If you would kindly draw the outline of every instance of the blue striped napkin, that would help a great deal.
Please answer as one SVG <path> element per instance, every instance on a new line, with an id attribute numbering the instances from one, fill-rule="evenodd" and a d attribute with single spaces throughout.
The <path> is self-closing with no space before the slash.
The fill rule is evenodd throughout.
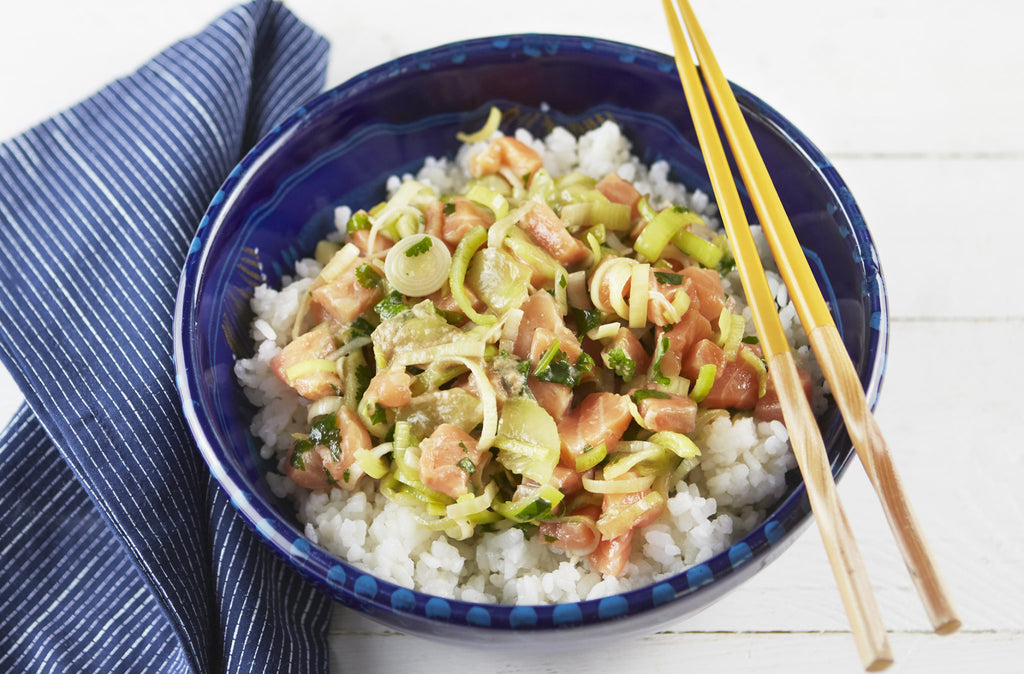
<path id="1" fill-rule="evenodd" d="M 167 49 L 130 76 L 113 82 L 94 96 L 0 146 L 0 356 L 26 396 L 26 403 L 0 438 L 0 671 L 121 672 L 326 671 L 330 602 L 282 564 L 243 525 L 201 461 L 181 415 L 173 378 L 171 323 L 179 272 L 197 222 L 224 177 L 260 136 L 323 87 L 328 44 L 279 3 L 257 0 L 228 12 L 201 33 Z"/>

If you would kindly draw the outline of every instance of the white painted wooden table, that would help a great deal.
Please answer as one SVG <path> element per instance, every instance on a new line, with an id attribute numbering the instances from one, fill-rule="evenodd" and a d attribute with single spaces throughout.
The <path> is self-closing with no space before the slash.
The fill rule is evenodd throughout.
<path id="1" fill-rule="evenodd" d="M 1024 381 L 1024 302 L 1020 274 L 1024 252 L 1024 219 L 1018 202 L 1024 180 L 1024 43 L 1021 39 L 1022 4 L 1008 1 L 930 2 L 905 0 L 826 3 L 809 0 L 693 2 L 728 77 L 762 97 L 800 127 L 834 162 L 856 196 L 876 240 L 890 293 L 892 324 L 890 359 L 878 416 L 964 621 L 962 632 L 948 637 L 933 636 L 862 469 L 854 462 L 840 483 L 840 492 L 864 554 L 896 654 L 895 672 L 1024 672 L 1024 452 L 1021 392 Z M 526 650 L 513 657 L 468 651 L 396 633 L 338 607 L 329 639 L 335 669 L 348 672 L 640 672 L 715 671 L 860 672 L 860 666 L 817 530 L 810 526 L 796 544 L 764 572 L 698 616 L 652 635 L 618 641 L 596 650 L 556 654 Z M 125 73 L 174 41 L 198 30 L 232 4 L 229 0 L 179 0 L 175 2 L 36 0 L 5 6 L 0 36 L 0 138 L 10 137 Z M 562 32 L 610 38 L 671 52 L 659 2 L 517 0 L 511 3 L 294 0 L 288 6 L 332 41 L 329 86 L 399 54 L 458 39 L 509 32 Z M 23 397 L 0 368 L 0 423 L 6 422 Z"/>

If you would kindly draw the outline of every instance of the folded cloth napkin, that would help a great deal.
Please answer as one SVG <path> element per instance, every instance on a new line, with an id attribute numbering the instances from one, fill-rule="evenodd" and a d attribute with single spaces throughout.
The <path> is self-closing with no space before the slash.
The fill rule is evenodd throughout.
<path id="1" fill-rule="evenodd" d="M 117 80 L 90 98 L 0 146 L 0 356 L 27 399 L 0 440 L 0 671 L 125 672 L 326 672 L 330 602 L 278 560 L 241 521 L 200 460 L 180 411 L 173 375 L 171 324 L 179 273 L 193 233 L 212 195 L 244 152 L 294 108 L 323 89 L 328 44 L 279 3 L 260 0 L 230 10 L 201 33 L 166 50 L 129 77 Z"/>

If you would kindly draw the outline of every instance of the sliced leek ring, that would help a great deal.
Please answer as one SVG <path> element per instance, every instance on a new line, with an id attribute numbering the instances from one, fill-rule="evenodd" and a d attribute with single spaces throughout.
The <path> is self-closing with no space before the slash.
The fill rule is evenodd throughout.
<path id="1" fill-rule="evenodd" d="M 394 289 L 406 296 L 423 297 L 439 290 L 447 280 L 451 263 L 451 255 L 445 243 L 438 238 L 425 234 L 418 234 L 400 239 L 388 252 L 384 265 L 385 276 Z"/>

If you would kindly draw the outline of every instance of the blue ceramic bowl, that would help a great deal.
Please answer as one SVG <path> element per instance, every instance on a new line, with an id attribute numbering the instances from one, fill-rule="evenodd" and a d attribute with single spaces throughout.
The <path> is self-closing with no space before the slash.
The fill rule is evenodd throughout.
<path id="1" fill-rule="evenodd" d="M 676 180 L 712 193 L 671 57 L 627 45 L 589 38 L 549 35 L 513 35 L 462 42 L 403 57 L 360 75 L 306 104 L 260 142 L 229 175 L 201 223 L 184 266 L 175 327 L 176 367 L 185 415 L 208 467 L 244 518 L 279 555 L 331 597 L 399 630 L 455 641 L 503 644 L 545 641 L 545 645 L 579 645 L 581 640 L 645 631 L 701 610 L 775 559 L 810 520 L 808 501 L 799 475 L 793 471 L 789 489 L 762 525 L 726 551 L 683 573 L 647 587 L 605 599 L 552 606 L 479 605 L 421 594 L 375 578 L 318 548 L 303 537 L 290 507 L 269 493 L 254 440 L 246 430 L 252 413 L 232 375 L 233 359 L 251 355 L 249 298 L 258 281 L 276 285 L 331 227 L 336 205 L 368 206 L 380 201 L 387 176 L 416 169 L 426 156 L 453 155 L 456 131 L 479 128 L 491 104 L 515 111 L 510 122 L 540 135 L 559 124 L 579 133 L 608 118 L 618 121 L 643 161 L 668 160 Z M 830 305 L 870 401 L 875 402 L 883 376 L 887 339 L 887 314 L 883 283 L 872 241 L 852 196 L 829 161 L 793 125 L 759 99 L 737 87 L 737 96 Z M 851 455 L 851 445 L 834 410 L 821 421 L 834 472 L 840 474 Z"/>

